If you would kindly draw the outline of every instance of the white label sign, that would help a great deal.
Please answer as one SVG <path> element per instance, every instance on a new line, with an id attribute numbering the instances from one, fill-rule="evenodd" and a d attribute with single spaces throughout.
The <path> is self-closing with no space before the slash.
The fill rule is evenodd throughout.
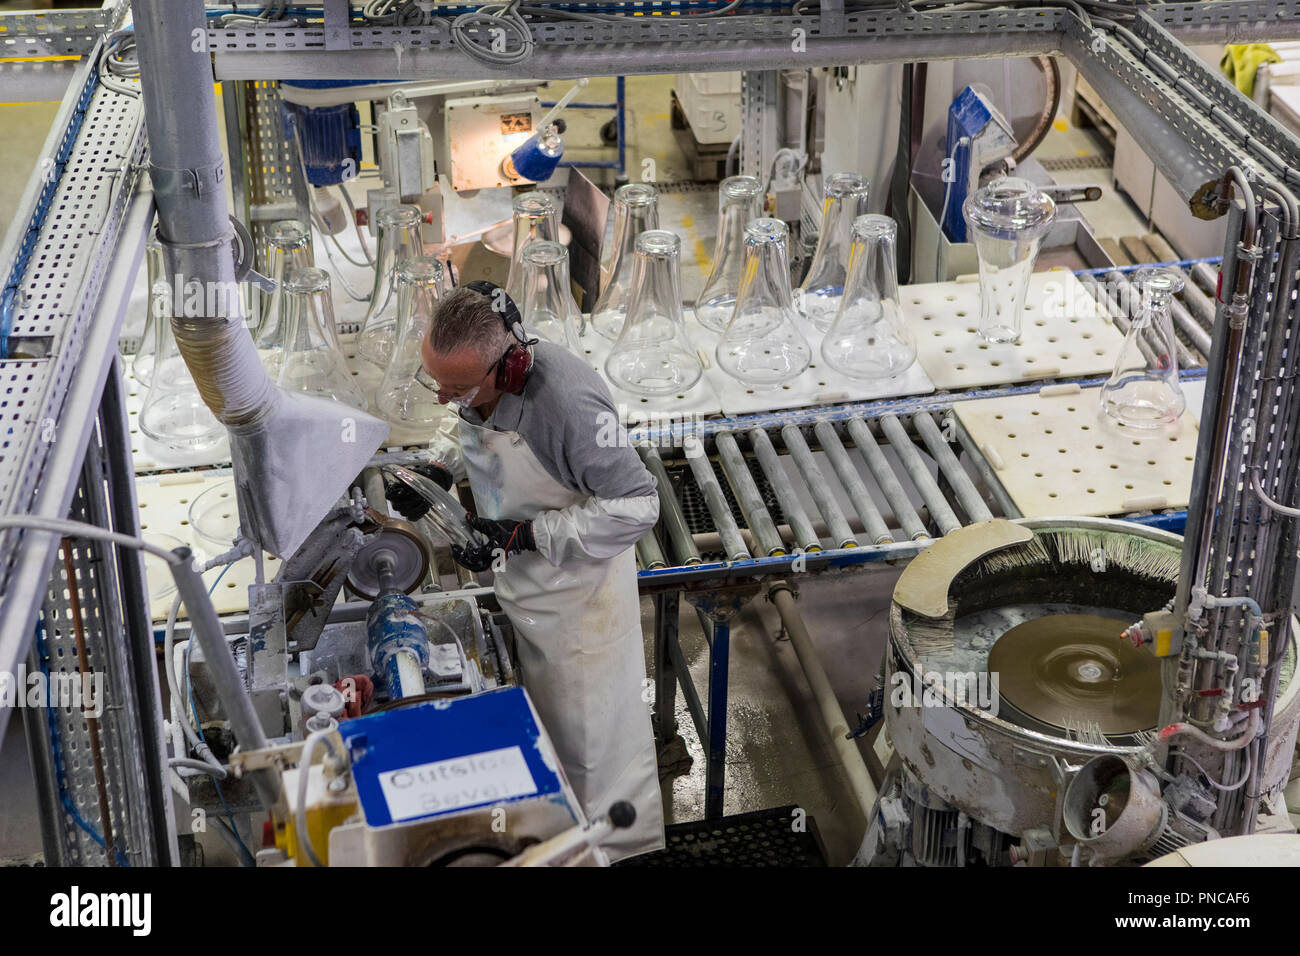
<path id="1" fill-rule="evenodd" d="M 398 821 L 492 803 L 537 792 L 537 787 L 519 746 L 507 748 L 386 772 L 379 775 L 379 781 L 393 821 Z"/>

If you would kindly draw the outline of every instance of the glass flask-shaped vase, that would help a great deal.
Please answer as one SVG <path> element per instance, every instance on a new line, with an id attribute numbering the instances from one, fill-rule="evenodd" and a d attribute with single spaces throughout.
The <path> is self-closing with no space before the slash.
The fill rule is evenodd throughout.
<path id="1" fill-rule="evenodd" d="M 505 288 L 508 296 L 518 305 L 525 294 L 524 280 L 525 272 L 522 255 L 529 244 L 537 240 L 559 241 L 558 216 L 557 204 L 554 198 L 544 193 L 535 191 L 517 195 L 513 200 L 513 242 L 511 262 Z"/>
<path id="2" fill-rule="evenodd" d="M 386 366 L 392 353 L 397 329 L 397 306 L 395 292 L 396 269 L 402 260 L 422 257 L 423 245 L 420 233 L 421 222 L 419 210 L 414 206 L 399 205 L 382 208 L 376 219 L 378 234 L 375 277 L 366 314 L 363 320 L 357 343 L 358 354 L 364 359 L 381 367 Z"/>
<path id="3" fill-rule="evenodd" d="M 914 363 L 917 353 L 915 340 L 905 322 L 898 296 L 896 257 L 897 224 L 891 217 L 880 215 L 864 215 L 855 220 L 852 229 L 852 243 L 844 294 L 839 311 L 822 344 L 822 356 L 833 369 L 847 376 L 858 379 L 882 379 L 900 375 Z"/>
<path id="4" fill-rule="evenodd" d="M 679 394 L 694 386 L 703 373 L 702 363 L 686 336 L 681 302 L 679 273 L 680 239 L 671 232 L 656 229 L 643 232 L 636 238 L 626 317 L 622 330 L 605 364 L 606 375 L 618 387 L 642 396 Z"/>
<path id="5" fill-rule="evenodd" d="M 268 237 L 268 276 L 275 284 L 275 291 L 270 294 L 269 299 L 264 298 L 262 316 L 254 333 L 254 340 L 258 349 L 263 352 L 263 363 L 273 379 L 278 375 L 284 331 L 282 290 L 284 281 L 292 271 L 314 267 L 310 230 L 301 222 L 289 220 L 273 224 Z"/>
<path id="6" fill-rule="evenodd" d="M 845 284 L 851 243 L 851 228 L 855 218 L 868 212 L 869 182 L 862 176 L 852 173 L 834 173 L 825 180 L 822 221 L 816 251 L 796 297 L 796 303 L 803 316 L 818 330 L 828 330 L 838 311 Z"/>
<path id="7" fill-rule="evenodd" d="M 1179 382 L 1177 354 L 1171 314 L 1171 299 L 1183 286 L 1183 281 L 1173 270 L 1148 268 L 1136 271 L 1133 280 L 1141 296 L 1140 310 L 1130 325 L 1113 372 L 1101 391 L 1101 407 L 1108 416 L 1120 424 L 1140 428 L 1157 428 L 1175 422 L 1186 408 L 1186 399 Z M 1139 344 L 1144 336 L 1150 347 L 1145 355 Z"/>
<path id="8" fill-rule="evenodd" d="M 602 266 L 601 291 L 591 315 L 591 326 L 604 338 L 615 340 L 621 335 L 632 290 L 637 237 L 644 231 L 658 229 L 657 192 L 653 186 L 641 183 L 632 183 L 619 188 L 614 194 L 612 250 L 607 263 Z"/>
<path id="9" fill-rule="evenodd" d="M 734 176 L 723 180 L 719 186 L 717 239 L 710 273 L 696 302 L 695 315 L 702 326 L 719 333 L 725 329 L 734 309 L 741 278 L 741 270 L 745 255 L 745 227 L 752 220 L 760 218 L 762 186 L 758 178 L 747 176 Z"/>
<path id="10" fill-rule="evenodd" d="M 804 372 L 811 363 L 811 349 L 798 328 L 799 317 L 793 303 L 787 256 L 788 229 L 783 221 L 761 217 L 745 226 L 743 272 L 733 313 L 717 345 L 715 355 L 719 366 L 731 376 L 752 387 L 771 387 L 789 381 Z"/>
<path id="11" fill-rule="evenodd" d="M 577 353 L 579 349 L 578 336 L 582 318 L 571 291 L 567 249 L 557 241 L 537 240 L 530 243 L 522 257 L 523 290 L 522 298 L 516 302 L 520 307 L 524 325 L 529 332 Z"/>
<path id="12" fill-rule="evenodd" d="M 151 384 L 161 325 L 168 320 L 168 310 L 165 305 L 172 299 L 162 249 L 155 229 L 151 231 L 146 243 L 146 275 L 147 281 L 146 318 L 142 335 L 131 365 L 132 374 L 138 383 L 146 387 Z"/>
<path id="13" fill-rule="evenodd" d="M 978 261 L 980 288 L 979 334 L 990 343 L 1013 343 L 1019 341 L 1026 293 L 1043 238 L 1055 218 L 1055 202 L 1027 180 L 1004 176 L 987 184 L 966 200 L 963 210 L 970 237 L 975 244 Z"/>
<path id="14" fill-rule="evenodd" d="M 443 412 L 435 393 L 417 380 L 416 375 L 422 366 L 421 346 L 429 332 L 443 287 L 443 271 L 441 263 L 431 258 L 419 258 L 399 263 L 397 276 L 398 326 L 392 356 L 377 394 L 376 404 L 381 415 L 394 424 L 417 428 L 431 427 L 441 420 Z"/>
<path id="15" fill-rule="evenodd" d="M 150 385 L 138 418 L 138 425 L 143 434 L 173 452 L 184 454 L 201 454 L 216 448 L 226 437 L 226 430 L 203 401 L 197 386 L 178 348 L 171 317 L 173 310 L 171 295 L 167 294 L 164 301 L 157 301 L 154 307 L 161 309 L 156 323 L 157 343 Z"/>
<path id="16" fill-rule="evenodd" d="M 284 327 L 282 353 L 276 383 L 282 388 L 328 398 L 362 410 L 366 409 L 367 402 L 347 365 L 337 337 L 329 275 L 322 270 L 310 267 L 289 272 L 282 287 L 281 296 Z"/>

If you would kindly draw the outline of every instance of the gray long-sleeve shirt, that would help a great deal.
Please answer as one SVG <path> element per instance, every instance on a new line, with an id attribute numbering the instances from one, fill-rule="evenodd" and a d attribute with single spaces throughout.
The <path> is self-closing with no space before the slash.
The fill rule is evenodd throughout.
<path id="1" fill-rule="evenodd" d="M 583 503 L 533 519 L 538 550 L 556 565 L 570 557 L 600 558 L 613 556 L 630 546 L 657 520 L 658 504 L 655 482 L 634 448 L 629 445 L 607 384 L 583 360 L 560 346 L 540 341 L 534 348 L 534 365 L 521 395 L 504 394 L 486 421 L 474 408 L 460 409 L 460 417 L 472 425 L 519 433 L 543 468 L 561 485 L 589 497 Z M 452 470 L 458 479 L 465 477 L 455 418 L 449 416 L 430 446 L 431 456 Z"/>

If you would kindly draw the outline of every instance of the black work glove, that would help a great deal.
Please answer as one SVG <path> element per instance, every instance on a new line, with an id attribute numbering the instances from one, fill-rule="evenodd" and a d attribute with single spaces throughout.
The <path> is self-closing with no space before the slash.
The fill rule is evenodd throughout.
<path id="1" fill-rule="evenodd" d="M 405 518 L 410 521 L 417 521 L 426 514 L 430 507 L 429 503 L 417 492 L 401 481 L 385 481 L 385 493 L 391 505 Z M 453 476 L 449 470 L 433 461 L 410 465 L 410 470 L 430 479 L 445 490 L 449 490 L 454 481 Z"/>
<path id="2" fill-rule="evenodd" d="M 537 551 L 531 521 L 518 522 L 510 520 L 490 519 L 472 515 L 466 515 L 469 525 L 486 538 L 486 542 L 463 548 L 457 545 L 452 545 L 451 552 L 454 560 L 471 571 L 480 572 L 489 570 L 498 552 L 506 557 L 526 551 Z"/>

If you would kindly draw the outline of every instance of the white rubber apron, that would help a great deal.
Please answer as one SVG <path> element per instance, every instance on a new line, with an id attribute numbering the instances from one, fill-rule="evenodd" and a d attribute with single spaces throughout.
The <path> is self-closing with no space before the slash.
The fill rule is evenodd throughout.
<path id="1" fill-rule="evenodd" d="M 633 547 L 606 561 L 573 562 L 557 568 L 535 551 L 510 556 L 495 577 L 495 592 L 517 634 L 517 654 L 523 682 L 551 738 L 568 779 L 589 818 L 602 816 L 613 801 L 628 800 L 636 807 L 636 823 L 602 844 L 611 861 L 664 847 L 663 817 L 655 749 L 648 705 L 642 698 L 645 669 Z M 518 432 L 492 430 L 460 419 L 458 424 L 463 459 L 480 516 L 493 519 L 530 520 L 543 510 L 563 509 L 586 497 L 561 485 L 542 466 Z"/>

